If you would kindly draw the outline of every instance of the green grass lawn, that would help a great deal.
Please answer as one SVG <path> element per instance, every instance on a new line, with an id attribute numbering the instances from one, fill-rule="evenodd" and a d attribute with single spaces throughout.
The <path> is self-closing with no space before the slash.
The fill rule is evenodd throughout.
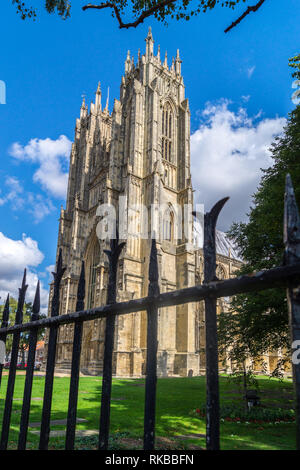
<path id="1" fill-rule="evenodd" d="M 158 378 L 157 391 L 156 434 L 158 446 L 162 448 L 187 449 L 205 448 L 205 437 L 189 437 L 194 434 L 205 434 L 205 419 L 200 419 L 190 414 L 193 409 L 200 408 L 205 402 L 205 377 L 195 377 L 191 378 Z M 111 433 L 115 438 L 111 445 L 120 440 L 118 445 L 133 449 L 142 446 L 145 384 L 144 379 L 113 379 L 111 413 Z M 235 423 L 223 421 L 221 425 L 221 449 L 253 449 L 284 450 L 295 449 L 295 437 L 296 431 L 294 423 L 267 423 L 257 424 Z M 78 417 L 88 420 L 77 425 L 77 429 L 85 429 L 94 430 L 98 429 L 101 395 L 101 377 L 81 377 L 79 386 L 78 409 Z M 293 391 L 292 382 L 289 378 L 282 381 L 261 376 L 258 379 L 262 405 L 270 407 L 293 408 Z M 69 386 L 70 379 L 66 377 L 55 377 L 51 419 L 65 419 L 67 414 Z M 17 374 L 12 413 L 9 448 L 15 448 L 17 441 L 25 377 Z M 220 381 L 220 392 L 221 404 L 235 404 L 239 407 L 243 402 L 243 393 L 227 377 L 221 376 Z M 31 401 L 30 423 L 41 421 L 42 400 L 44 388 L 44 377 L 35 376 L 33 386 L 32 397 L 39 399 Z M 7 380 L 7 376 L 3 376 L 0 393 L 0 419 L 2 424 L 3 409 Z M 64 437 L 51 437 L 49 448 L 64 448 Z M 95 437 L 78 439 L 78 447 L 95 446 L 97 439 Z M 37 448 L 39 439 L 38 435 L 28 432 L 28 448 Z M 52 426 L 51 429 L 62 430 L 64 426 Z M 31 431 L 40 429 L 30 427 Z"/>

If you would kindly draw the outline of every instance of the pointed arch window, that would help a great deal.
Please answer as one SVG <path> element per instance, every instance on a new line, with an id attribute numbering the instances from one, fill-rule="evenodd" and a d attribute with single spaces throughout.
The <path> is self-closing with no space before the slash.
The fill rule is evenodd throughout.
<path id="1" fill-rule="evenodd" d="M 162 155 L 163 159 L 164 159 L 171 162 L 172 160 L 172 143 L 173 121 L 173 115 L 171 107 L 169 103 L 166 103 L 163 110 L 162 117 Z"/>
<path id="2" fill-rule="evenodd" d="M 164 216 L 163 223 L 163 240 L 169 241 L 173 241 L 174 239 L 174 214 L 172 209 L 170 208 Z"/>
<path id="3" fill-rule="evenodd" d="M 91 253 L 89 273 L 89 277 L 88 298 L 88 304 L 87 308 L 93 308 L 94 306 L 95 295 L 96 291 L 97 277 L 97 270 L 100 260 L 100 246 L 98 240 L 95 241 L 95 242 Z"/>

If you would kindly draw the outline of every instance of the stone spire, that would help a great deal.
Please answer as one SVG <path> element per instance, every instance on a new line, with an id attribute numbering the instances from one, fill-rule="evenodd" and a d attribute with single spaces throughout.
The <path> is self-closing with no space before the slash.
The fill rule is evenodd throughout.
<path id="1" fill-rule="evenodd" d="M 175 65 L 174 67 L 175 61 L 174 63 L 174 58 L 172 58 L 172 62 L 170 70 L 172 71 L 170 72 L 174 72 L 175 70 Z"/>
<path id="2" fill-rule="evenodd" d="M 160 45 L 158 45 L 158 49 L 157 58 L 159 62 L 160 60 Z"/>
<path id="3" fill-rule="evenodd" d="M 83 99 L 80 112 L 80 119 L 83 118 L 85 118 L 87 114 L 87 107 L 85 101 L 85 95 L 83 95 Z"/>
<path id="4" fill-rule="evenodd" d="M 107 97 L 105 111 L 109 112 L 108 108 L 109 104 L 109 88 L 108 86 Z"/>
<path id="5" fill-rule="evenodd" d="M 148 34 L 145 40 L 146 42 L 146 58 L 150 58 L 153 54 L 153 50 L 154 42 L 152 34 L 151 27 L 149 27 Z"/>
<path id="6" fill-rule="evenodd" d="M 130 52 L 128 49 L 127 56 L 125 63 L 125 75 L 129 73 L 131 69 L 131 63 Z"/>
<path id="7" fill-rule="evenodd" d="M 165 59 L 163 65 L 164 67 L 168 68 L 168 64 L 167 51 L 165 53 Z"/>
<path id="8" fill-rule="evenodd" d="M 98 83 L 97 92 L 96 90 L 95 106 L 96 110 L 101 110 L 101 91 L 100 80 Z"/>
<path id="9" fill-rule="evenodd" d="M 179 49 L 177 49 L 177 53 L 175 63 L 175 68 L 176 74 L 180 75 L 181 73 L 181 65 L 182 61 L 181 61 L 179 53 Z"/>

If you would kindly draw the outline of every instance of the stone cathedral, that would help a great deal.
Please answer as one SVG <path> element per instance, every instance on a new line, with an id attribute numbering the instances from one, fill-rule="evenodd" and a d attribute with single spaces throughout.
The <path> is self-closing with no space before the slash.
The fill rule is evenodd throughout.
<path id="1" fill-rule="evenodd" d="M 57 249 L 62 249 L 63 263 L 67 268 L 62 281 L 60 314 L 70 313 L 75 310 L 77 288 L 82 259 L 85 261 L 86 277 L 85 309 L 106 304 L 108 275 L 108 261 L 103 249 L 108 248 L 107 244 L 99 242 L 96 231 L 98 220 L 96 213 L 99 204 L 110 204 L 117 208 L 120 196 L 126 196 L 129 204 L 143 204 L 149 211 L 152 204 L 166 205 L 169 209 L 169 215 L 163 220 L 165 237 L 157 240 L 160 286 L 161 292 L 192 286 L 203 281 L 203 257 L 201 249 L 195 250 L 187 236 L 183 235 L 180 239 L 174 236 L 173 206 L 193 205 L 193 193 L 190 169 L 190 112 L 181 70 L 181 62 L 179 51 L 169 68 L 167 54 L 162 62 L 159 48 L 155 55 L 152 33 L 150 28 L 146 40 L 146 50 L 144 55 L 138 53 L 137 62 L 128 54 L 125 63 L 125 72 L 121 79 L 119 100 L 115 99 L 112 114 L 107 107 L 102 108 L 100 83 L 96 92 L 95 102 L 88 108 L 84 99 L 75 128 L 75 137 L 71 152 L 66 209 L 61 208 Z M 160 309 L 158 333 L 158 376 L 178 376 L 197 375 L 205 370 L 204 317 L 202 304 L 190 304 Z M 146 339 L 146 311 L 116 317 L 113 371 L 115 376 L 138 377 L 145 375 Z M 126 246 L 121 255 L 117 274 L 118 302 L 146 296 L 148 288 L 148 268 L 151 240 L 133 236 L 126 239 Z M 103 362 L 105 318 L 84 323 L 81 363 L 81 372 L 101 375 Z M 230 277 L 240 265 L 228 240 L 219 232 L 217 236 L 218 248 L 218 278 Z M 58 343 L 56 370 L 69 370 L 71 365 L 73 334 L 73 326 L 67 325 L 60 329 Z M 193 219 L 188 223 L 193 234 Z"/>

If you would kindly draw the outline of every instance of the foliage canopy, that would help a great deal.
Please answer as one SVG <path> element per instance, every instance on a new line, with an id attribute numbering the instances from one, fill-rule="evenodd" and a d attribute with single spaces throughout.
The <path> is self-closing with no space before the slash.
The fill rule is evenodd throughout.
<path id="1" fill-rule="evenodd" d="M 117 19 L 120 28 L 126 28 L 135 27 L 142 23 L 144 19 L 153 15 L 156 19 L 165 23 L 169 18 L 179 20 L 183 19 L 188 21 L 192 17 L 200 13 L 204 13 L 208 10 L 212 10 L 217 6 L 225 7 L 233 9 L 240 3 L 244 3 L 248 4 L 249 0 L 197 0 L 197 3 L 190 0 L 109 0 L 99 3 L 87 3 L 82 6 L 83 11 L 91 9 L 96 10 L 110 9 L 113 17 Z M 70 17 L 72 0 L 44 0 L 46 9 L 48 13 L 56 13 L 64 19 Z M 36 10 L 22 0 L 12 0 L 12 3 L 16 5 L 17 11 L 23 20 L 28 17 L 36 18 Z M 256 5 L 248 5 L 244 12 L 224 31 L 227 32 L 238 24 L 251 12 L 256 12 L 266 0 L 257 0 Z M 134 19 L 130 22 L 124 22 L 124 18 L 125 14 L 129 14 Z"/>
<path id="2" fill-rule="evenodd" d="M 274 162 L 272 166 L 264 170 L 257 192 L 253 195 L 248 222 L 244 223 L 233 223 L 228 235 L 235 241 L 245 262 L 238 274 L 249 274 L 253 272 L 272 268 L 284 263 L 283 224 L 285 182 L 286 174 L 290 173 L 293 182 L 297 203 L 300 208 L 300 104 L 290 114 L 282 135 L 277 137 L 271 147 L 271 156 Z M 283 352 L 282 360 L 277 363 L 275 375 L 290 358 L 287 302 L 285 289 L 275 288 L 269 290 L 253 293 L 241 294 L 234 297 L 232 302 L 230 311 L 220 315 L 219 322 L 219 330 L 220 346 L 223 353 L 227 352 L 231 360 L 242 364 L 248 356 L 256 360 L 265 354 L 280 350 Z M 290 59 L 290 63 L 295 70 L 293 76 L 298 77 L 300 72 L 299 63 L 300 56 Z"/>

